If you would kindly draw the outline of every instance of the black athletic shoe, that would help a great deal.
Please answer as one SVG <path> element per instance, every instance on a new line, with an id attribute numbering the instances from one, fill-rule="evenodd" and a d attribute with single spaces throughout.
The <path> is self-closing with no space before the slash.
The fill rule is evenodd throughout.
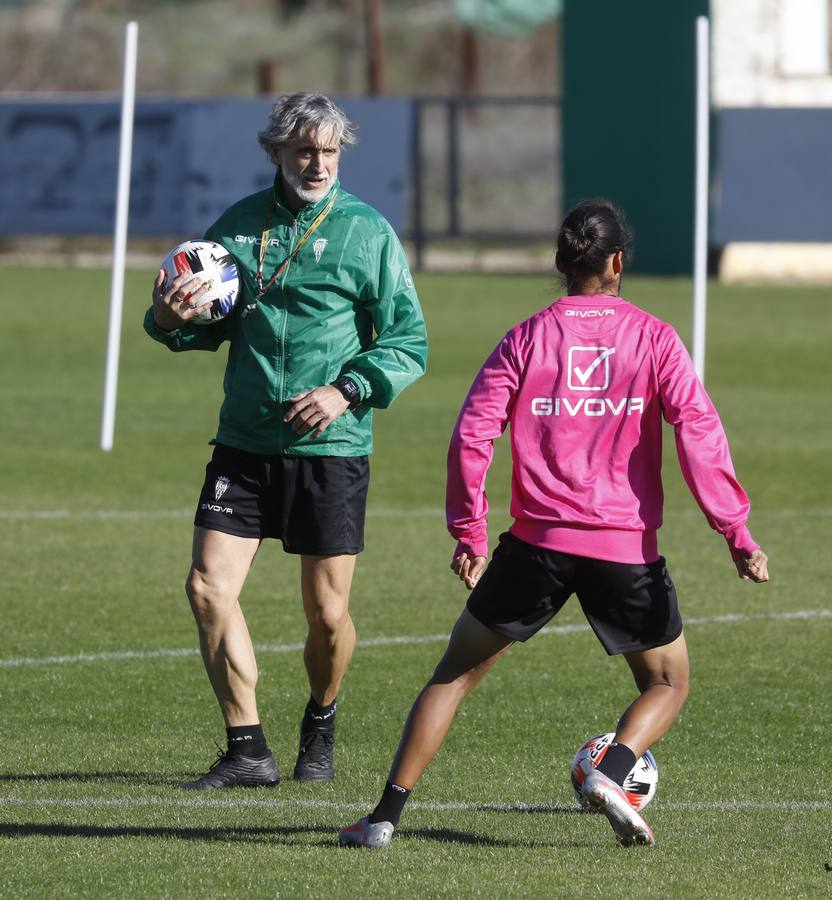
<path id="1" fill-rule="evenodd" d="M 232 756 L 220 750 L 218 757 L 205 774 L 195 780 L 182 783 L 178 787 L 190 790 L 209 790 L 233 787 L 273 787 L 280 783 L 280 773 L 273 755 L 270 751 L 263 757 Z"/>
<path id="2" fill-rule="evenodd" d="M 333 764 L 334 734 L 334 721 L 330 720 L 325 724 L 320 724 L 305 716 L 301 724 L 300 748 L 294 770 L 294 779 L 304 781 L 328 781 L 336 778 Z"/>

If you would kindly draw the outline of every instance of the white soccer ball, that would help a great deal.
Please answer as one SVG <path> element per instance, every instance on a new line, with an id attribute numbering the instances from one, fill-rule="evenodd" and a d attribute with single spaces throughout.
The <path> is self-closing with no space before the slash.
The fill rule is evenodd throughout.
<path id="1" fill-rule="evenodd" d="M 648 749 L 636 762 L 624 782 L 623 789 L 631 806 L 637 811 L 645 808 L 655 795 L 658 782 L 658 768 L 652 752 Z M 576 799 L 580 802 L 581 786 L 588 772 L 599 764 L 615 737 L 614 733 L 604 733 L 591 738 L 579 748 L 573 759 L 571 769 L 571 782 Z"/>
<path id="2" fill-rule="evenodd" d="M 191 272 L 200 285 L 207 284 L 208 288 L 198 299 L 198 313 L 190 321 L 196 324 L 209 324 L 224 318 L 232 311 L 239 293 L 239 273 L 233 256 L 220 244 L 205 240 L 189 240 L 173 248 L 164 259 L 161 267 L 165 273 L 165 286 L 182 273 Z M 182 299 L 186 300 L 190 295 L 186 294 Z"/>

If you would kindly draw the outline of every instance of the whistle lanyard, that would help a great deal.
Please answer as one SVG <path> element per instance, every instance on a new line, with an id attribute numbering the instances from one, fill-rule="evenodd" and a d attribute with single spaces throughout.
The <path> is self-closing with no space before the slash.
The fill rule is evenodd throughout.
<path id="1" fill-rule="evenodd" d="M 334 191 L 331 198 L 323 209 L 310 225 L 288 256 L 279 266 L 264 287 L 263 284 L 263 269 L 266 252 L 268 247 L 269 235 L 273 214 L 274 204 L 270 205 L 267 214 L 264 229 L 262 233 L 259 252 L 259 263 L 256 278 L 258 289 L 256 303 L 268 291 L 330 212 L 336 199 L 337 191 Z"/>

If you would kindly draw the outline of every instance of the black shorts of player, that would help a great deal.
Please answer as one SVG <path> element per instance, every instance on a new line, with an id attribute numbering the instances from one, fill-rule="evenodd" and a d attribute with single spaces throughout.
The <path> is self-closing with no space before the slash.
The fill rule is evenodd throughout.
<path id="1" fill-rule="evenodd" d="M 517 641 L 525 641 L 546 625 L 562 607 L 572 594 L 576 594 L 589 624 L 609 655 L 644 650 L 670 643 L 682 633 L 682 625 L 675 588 L 667 570 L 664 558 L 646 564 L 629 564 L 593 559 L 533 546 L 505 532 L 488 567 L 469 597 L 467 608 L 474 617 L 491 630 Z"/>
<path id="2" fill-rule="evenodd" d="M 277 455 L 258 455 L 217 443 L 209 462 L 194 521 L 196 526 L 242 537 L 281 539 L 285 552 L 308 555 L 357 554 L 363 550 L 365 514 L 369 480 L 369 462 L 367 457 L 296 457 Z"/>

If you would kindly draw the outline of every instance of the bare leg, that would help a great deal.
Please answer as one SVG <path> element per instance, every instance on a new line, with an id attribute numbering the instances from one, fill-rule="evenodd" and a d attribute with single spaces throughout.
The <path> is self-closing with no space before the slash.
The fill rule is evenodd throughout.
<path id="1" fill-rule="evenodd" d="M 186 590 L 197 625 L 204 665 L 227 726 L 239 726 L 259 723 L 256 701 L 257 666 L 249 632 L 238 599 L 260 542 L 256 539 L 243 538 L 197 527 L 193 538 L 193 560 L 186 584 Z"/>
<path id="2" fill-rule="evenodd" d="M 304 652 L 304 659 L 312 695 L 318 704 L 325 706 L 334 701 L 352 656 L 355 644 L 355 629 L 349 613 L 349 597 L 356 559 L 355 555 L 301 556 L 301 578 L 304 609 L 308 625 L 308 632 Z"/>
<path id="3" fill-rule="evenodd" d="M 496 660 L 513 642 L 482 625 L 465 609 L 452 630 L 448 646 L 430 680 L 418 696 L 409 714 L 389 777 L 391 782 L 412 790 L 421 775 L 438 751 L 448 731 L 460 701 L 479 683 Z"/>
<path id="4" fill-rule="evenodd" d="M 461 614 L 452 630 L 448 645 L 431 678 L 419 694 L 409 714 L 388 778 L 389 783 L 412 791 L 418 780 L 441 746 L 452 722 L 459 704 L 481 680 L 497 659 L 514 642 L 486 628 L 465 609 Z M 396 788 L 387 787 L 379 805 L 370 815 L 339 831 L 339 843 L 344 846 L 384 847 L 390 843 L 406 796 L 399 794 L 397 800 L 391 800 Z"/>
<path id="5" fill-rule="evenodd" d="M 678 716 L 687 698 L 689 681 L 689 664 L 684 634 L 670 644 L 645 651 L 632 652 L 624 654 L 641 694 L 628 708 L 619 721 L 615 740 L 629 747 L 638 758 L 663 736 Z"/>

